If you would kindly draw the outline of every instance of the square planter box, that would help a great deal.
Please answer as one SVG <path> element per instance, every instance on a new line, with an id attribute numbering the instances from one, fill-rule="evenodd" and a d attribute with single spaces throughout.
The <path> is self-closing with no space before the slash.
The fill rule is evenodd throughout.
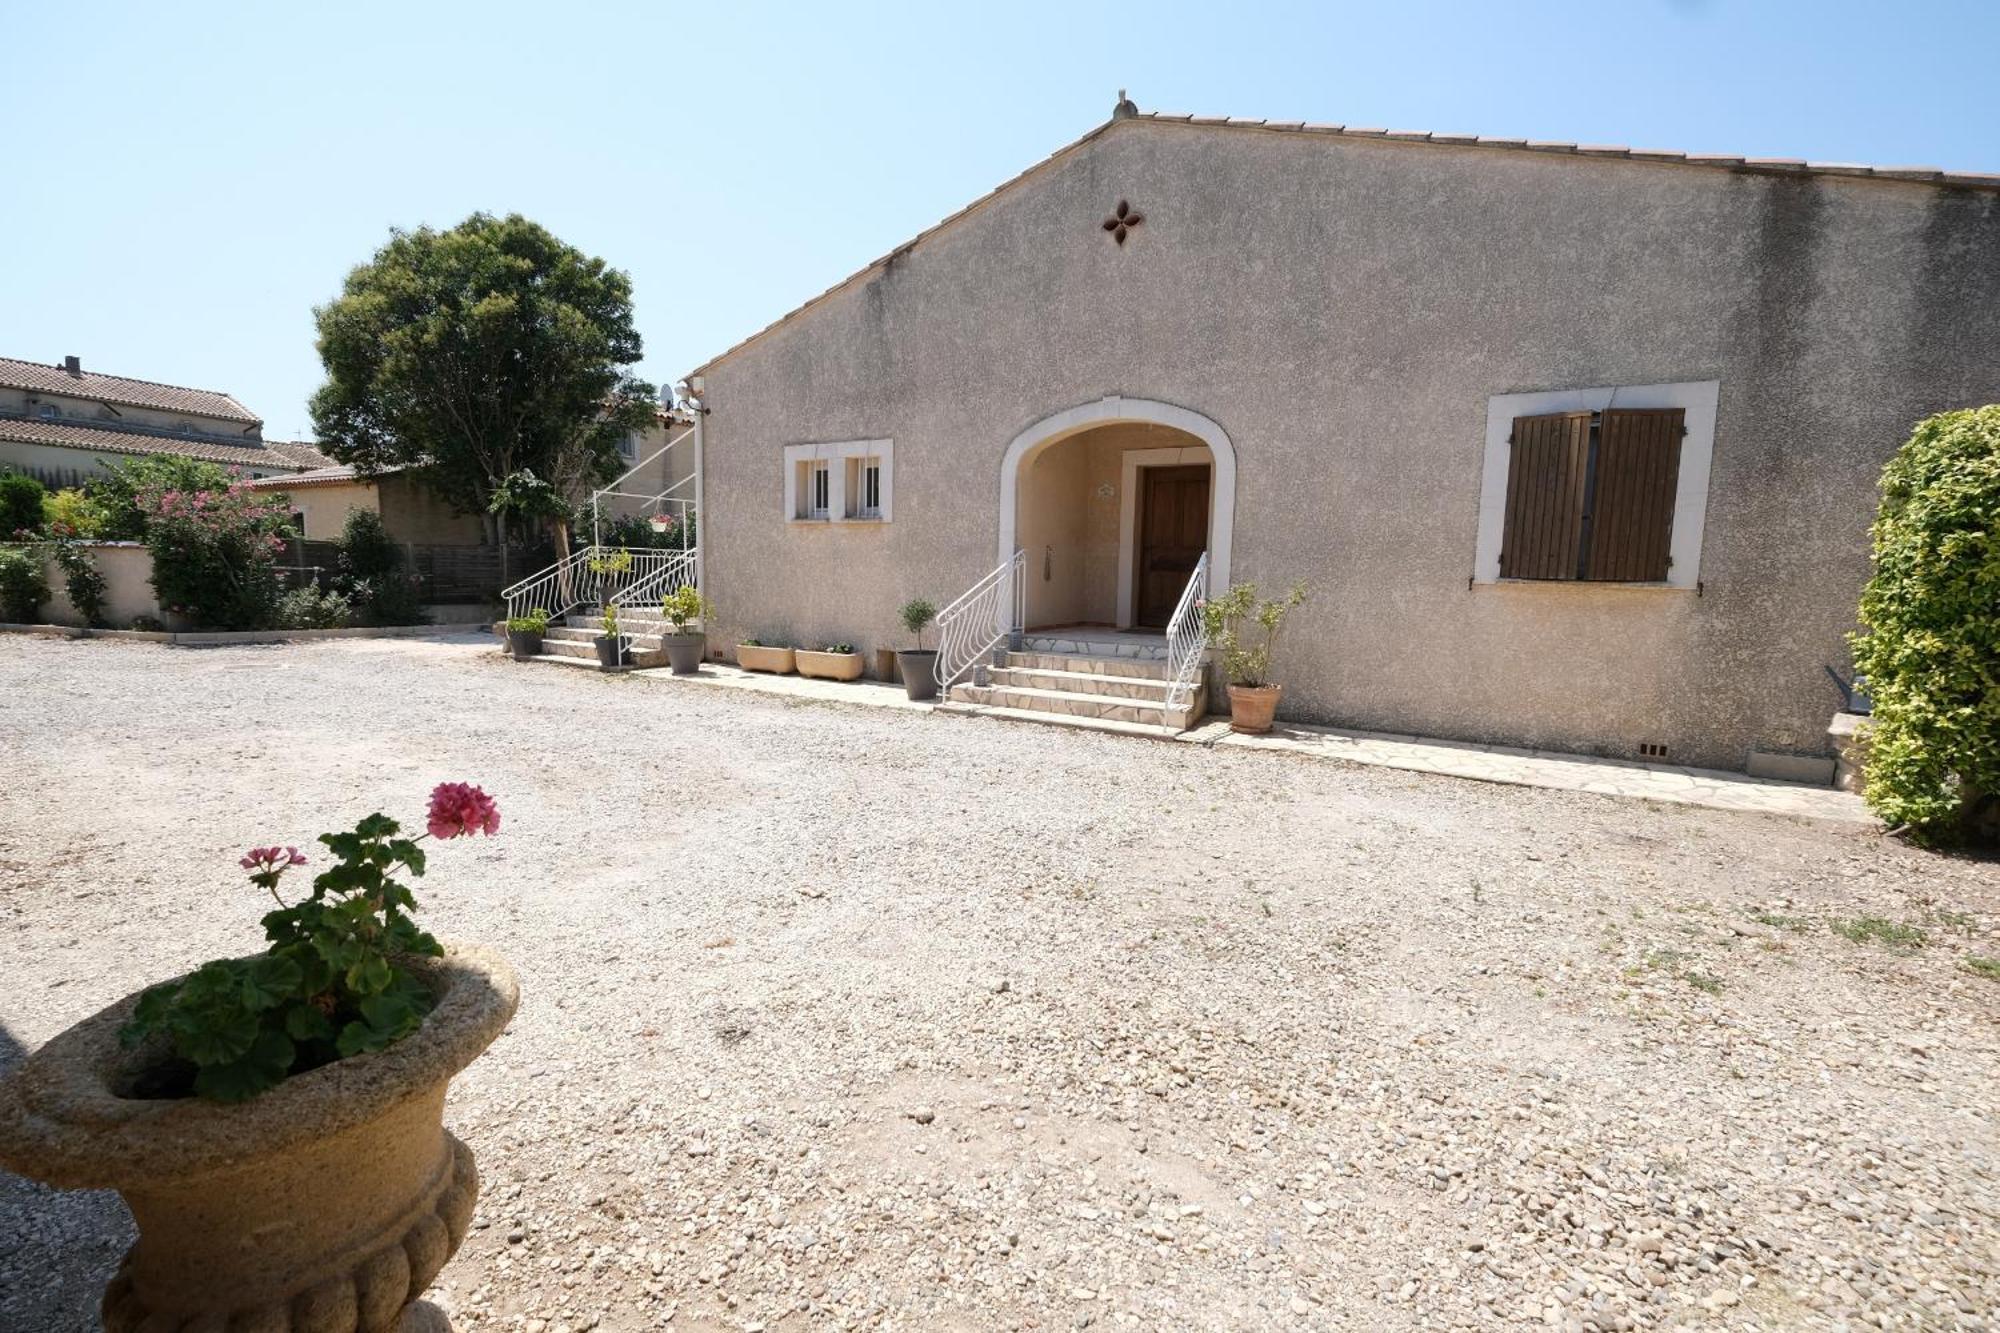
<path id="1" fill-rule="evenodd" d="M 796 651 L 795 656 L 799 673 L 805 676 L 840 681 L 858 680 L 863 671 L 864 659 L 861 653 L 831 653 L 800 649 Z"/>
<path id="2" fill-rule="evenodd" d="M 793 648 L 752 645 L 737 645 L 736 656 L 738 665 L 747 670 L 790 675 L 795 669 L 795 654 Z"/>

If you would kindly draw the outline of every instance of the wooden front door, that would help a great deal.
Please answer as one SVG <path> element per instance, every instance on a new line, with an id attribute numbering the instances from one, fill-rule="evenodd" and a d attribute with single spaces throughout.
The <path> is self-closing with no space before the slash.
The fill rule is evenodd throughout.
<path id="1" fill-rule="evenodd" d="M 1211 469 L 1206 465 L 1140 468 L 1141 478 L 1135 571 L 1134 624 L 1141 627 L 1165 628 L 1207 544 Z"/>

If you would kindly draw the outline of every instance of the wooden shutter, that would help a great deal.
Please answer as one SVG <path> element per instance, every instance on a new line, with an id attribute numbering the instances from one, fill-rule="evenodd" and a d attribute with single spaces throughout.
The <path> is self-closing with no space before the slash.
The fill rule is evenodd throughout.
<path id="1" fill-rule="evenodd" d="M 1585 504 L 1591 421 L 1590 412 L 1574 412 L 1514 419 L 1500 573 L 1503 578 L 1536 579 L 1577 579 Z"/>
<path id="2" fill-rule="evenodd" d="M 1668 578 L 1670 544 L 1684 425 L 1684 409 L 1608 410 L 1601 415 L 1583 578 L 1601 581 L 1663 582 Z"/>

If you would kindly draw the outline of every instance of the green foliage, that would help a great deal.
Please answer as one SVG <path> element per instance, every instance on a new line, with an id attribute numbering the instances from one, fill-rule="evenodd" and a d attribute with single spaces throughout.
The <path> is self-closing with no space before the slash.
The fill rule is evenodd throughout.
<path id="1" fill-rule="evenodd" d="M 1260 601 L 1254 584 L 1237 584 L 1222 595 L 1208 598 L 1198 606 L 1209 642 L 1220 652 L 1227 682 L 1244 687 L 1261 687 L 1269 684 L 1270 666 L 1279 630 L 1287 616 L 1307 599 L 1307 586 L 1300 581 L 1281 599 Z M 1245 626 L 1254 627 L 1250 636 L 1255 642 L 1246 642 Z"/>
<path id="2" fill-rule="evenodd" d="M 1982 808 L 2000 794 L 2000 405 L 1938 414 L 1922 422 L 1882 474 L 1882 501 L 1873 530 L 1873 573 L 1861 599 L 1860 618 L 1867 631 L 1853 637 L 1856 669 L 1865 676 L 1874 711 L 1864 796 L 1890 825 L 1908 825 L 1925 841 L 1953 841 L 1992 821 Z"/>
<path id="3" fill-rule="evenodd" d="M 916 637 L 917 649 L 921 650 L 923 643 L 923 631 L 936 619 L 937 607 L 927 599 L 918 598 L 905 603 L 898 611 L 899 618 L 906 630 Z"/>
<path id="4" fill-rule="evenodd" d="M 853 654 L 855 650 L 852 645 L 844 642 L 836 642 L 822 647 L 820 651 L 828 654 L 849 655 Z"/>
<path id="5" fill-rule="evenodd" d="M 104 516 L 99 537 L 105 540 L 141 541 L 147 536 L 147 513 L 141 504 L 141 497 L 148 494 L 216 492 L 226 490 L 232 482 L 230 471 L 216 464 L 180 456 L 163 454 L 145 456 L 111 464 L 105 473 L 86 482 L 83 491 L 86 498 L 101 509 Z"/>
<path id="6" fill-rule="evenodd" d="M 600 619 L 601 636 L 608 638 L 617 638 L 620 634 L 617 604 L 607 602 L 604 605 Z"/>
<path id="7" fill-rule="evenodd" d="M 278 848 L 256 865 L 250 879 L 278 899 L 279 908 L 262 918 L 269 949 L 256 957 L 208 962 L 186 978 L 145 991 L 120 1037 L 129 1047 L 159 1033 L 169 1040 L 174 1054 L 194 1067 L 193 1091 L 202 1098 L 230 1102 L 245 1100 L 293 1075 L 349 1056 L 380 1050 L 416 1030 L 431 1006 L 432 994 L 401 962 L 409 956 L 441 956 L 439 943 L 411 919 L 416 900 L 396 875 L 422 876 L 425 862 L 423 850 L 384 815 L 374 814 L 349 831 L 320 837 L 337 861 L 315 879 L 309 897 L 287 905 L 276 890 L 291 861 Z"/>
<path id="8" fill-rule="evenodd" d="M 688 626 L 697 619 L 706 619 L 713 616 L 713 605 L 692 585 L 683 585 L 665 598 L 661 606 L 662 617 L 671 623 L 676 634 L 688 633 Z"/>
<path id="9" fill-rule="evenodd" d="M 505 628 L 509 633 L 532 634 L 540 635 L 546 632 L 550 619 L 550 613 L 543 609 L 534 608 L 527 615 L 507 618 L 505 622 Z"/>
<path id="10" fill-rule="evenodd" d="M 39 623 L 40 608 L 49 599 L 50 591 L 44 571 L 44 559 L 39 547 L 0 547 L 0 619 L 17 624 Z"/>
<path id="11" fill-rule="evenodd" d="M 682 520 L 673 520 L 658 529 L 646 518 L 633 515 L 603 516 L 598 520 L 598 540 L 602 545 L 642 549 L 685 550 L 695 545 L 696 522 L 691 512 Z M 586 526 L 589 518 L 586 506 L 584 517 Z"/>
<path id="12" fill-rule="evenodd" d="M 422 608 L 420 580 L 406 568 L 403 547 L 388 534 L 379 512 L 355 508 L 349 511 L 339 542 L 339 583 L 359 617 L 367 624 L 380 626 L 425 624 L 428 618 Z"/>
<path id="13" fill-rule="evenodd" d="M 80 542 L 63 537 L 52 543 L 53 559 L 64 574 L 65 592 L 72 605 L 90 627 L 104 624 L 103 609 L 108 583 Z M 70 491 L 62 494 L 74 495 L 78 492 Z"/>
<path id="14" fill-rule="evenodd" d="M 1834 932 L 1854 943 L 1861 944 L 1874 943 L 1901 949 L 1918 949 L 1926 945 L 1928 937 L 1921 928 L 1879 917 L 1867 917 L 1837 919 L 1830 923 Z"/>
<path id="15" fill-rule="evenodd" d="M 344 593 L 333 589 L 325 589 L 309 584 L 284 594 L 278 601 L 276 616 L 278 627 L 286 629 L 322 629 L 345 628 L 354 622 L 353 604 Z"/>
<path id="16" fill-rule="evenodd" d="M 232 484 L 221 490 L 187 491 L 149 487 L 139 493 L 135 506 L 144 519 L 145 540 L 153 559 L 152 584 L 163 609 L 187 617 L 202 629 L 245 630 L 265 628 L 275 623 L 281 584 L 274 564 L 289 530 L 289 512 L 283 499 Z"/>
<path id="17" fill-rule="evenodd" d="M 39 534 L 43 521 L 43 507 L 46 491 L 40 482 L 22 472 L 0 472 L 0 541 L 25 540 Z"/>
<path id="18" fill-rule="evenodd" d="M 1977 955 L 1968 955 L 1963 961 L 1963 965 L 1969 972 L 1988 980 L 2000 982 L 2000 958 Z"/>
<path id="19" fill-rule="evenodd" d="M 321 446 L 338 459 L 373 471 L 396 465 L 414 468 L 439 495 L 463 513 L 486 512 L 508 478 L 526 469 L 568 498 L 619 472 L 617 441 L 654 423 L 654 388 L 628 373 L 641 357 L 628 276 L 567 245 L 531 220 L 480 213 L 447 230 L 396 230 L 371 260 L 349 273 L 339 298 L 315 311 L 319 353 L 328 377 L 310 403 Z M 549 516 L 553 526 L 567 527 L 566 517 Z"/>
<path id="20" fill-rule="evenodd" d="M 110 525 L 110 515 L 106 506 L 83 489 L 62 489 L 47 495 L 42 504 L 42 524 L 49 536 L 57 538 L 96 539 L 102 537 Z"/>
<path id="21" fill-rule="evenodd" d="M 633 562 L 632 556 L 629 550 L 617 549 L 606 555 L 594 556 L 587 561 L 588 568 L 592 573 L 600 575 L 611 575 L 625 573 L 631 569 Z"/>

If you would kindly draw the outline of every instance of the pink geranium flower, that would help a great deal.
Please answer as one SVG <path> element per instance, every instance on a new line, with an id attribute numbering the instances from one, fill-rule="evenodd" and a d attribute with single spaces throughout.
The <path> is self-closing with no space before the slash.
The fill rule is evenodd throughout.
<path id="1" fill-rule="evenodd" d="M 432 791 L 427 821 L 428 832 L 440 840 L 475 833 L 496 834 L 500 826 L 500 815 L 495 801 L 480 788 L 464 783 L 441 783 Z"/>
<path id="2" fill-rule="evenodd" d="M 254 872 L 267 872 L 306 864 L 306 859 L 296 847 L 276 847 L 252 848 L 238 863 L 242 868 Z"/>

